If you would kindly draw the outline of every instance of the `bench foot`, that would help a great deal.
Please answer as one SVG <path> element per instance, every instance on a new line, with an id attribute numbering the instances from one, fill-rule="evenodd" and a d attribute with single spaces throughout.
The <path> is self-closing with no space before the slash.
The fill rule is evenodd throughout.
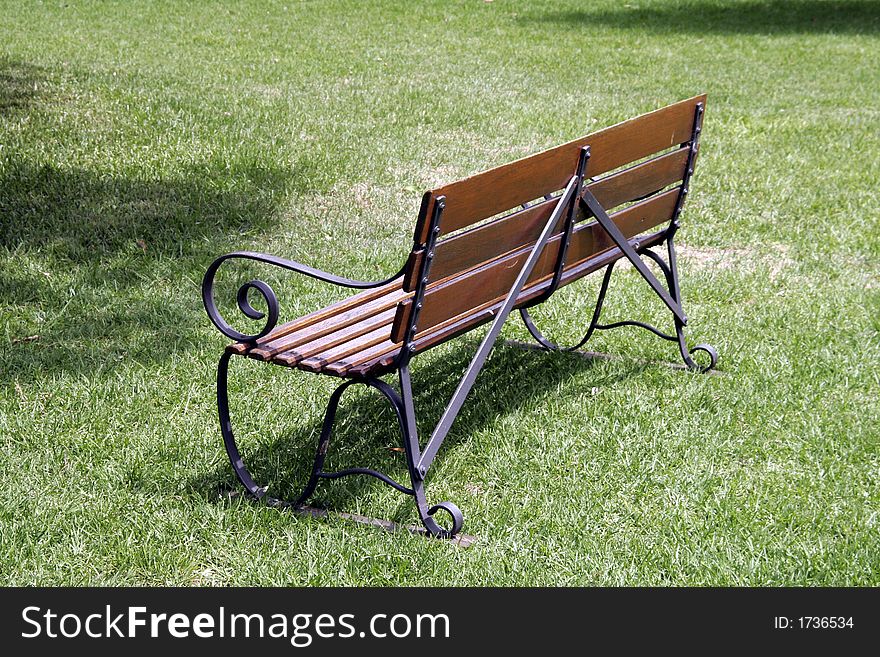
<path id="1" fill-rule="evenodd" d="M 427 502 L 423 480 L 424 474 L 417 471 L 415 464 L 417 460 L 412 452 L 412 446 L 417 443 L 410 430 L 408 419 L 412 403 L 411 396 L 405 400 L 387 383 L 378 378 L 350 379 L 338 386 L 329 399 L 310 477 L 304 489 L 294 502 L 278 499 L 267 494 L 267 488 L 256 483 L 245 464 L 237 444 L 231 425 L 228 395 L 228 367 L 232 353 L 226 352 L 220 358 L 217 375 L 217 401 L 221 432 L 229 459 L 237 478 L 253 498 L 265 501 L 269 506 L 301 508 L 315 491 L 321 479 L 334 479 L 358 474 L 372 476 L 401 492 L 414 497 L 420 518 L 430 536 L 441 538 L 452 538 L 463 528 L 463 516 L 459 508 L 451 502 L 443 502 L 430 506 Z M 352 468 L 336 472 L 327 472 L 323 469 L 340 400 L 346 389 L 354 383 L 361 383 L 374 388 L 386 397 L 394 410 L 402 433 L 412 487 L 404 486 L 381 472 L 368 468 Z M 451 517 L 452 523 L 449 530 L 438 524 L 434 517 L 438 510 L 443 510 Z"/>
<path id="2" fill-rule="evenodd" d="M 686 325 L 679 318 L 673 315 L 675 334 L 668 334 L 647 323 L 631 320 L 626 320 L 605 324 L 599 323 L 601 313 L 613 270 L 616 262 L 612 262 L 606 268 L 590 324 L 583 338 L 575 345 L 566 347 L 558 345 L 546 337 L 537 327 L 527 308 L 520 308 L 520 315 L 527 329 L 540 346 L 547 350 L 560 351 L 572 351 L 577 350 L 587 343 L 596 331 L 628 326 L 642 328 L 667 341 L 677 342 L 683 360 L 689 369 L 702 372 L 707 372 L 713 369 L 718 361 L 718 353 L 711 345 L 703 343 L 688 347 L 684 329 Z M 676 303 L 680 303 L 680 292 L 674 243 L 671 237 L 667 240 L 669 255 L 669 264 L 655 252 L 647 248 L 640 249 L 637 253 L 648 257 L 655 262 L 664 274 L 671 296 Z M 709 356 L 709 364 L 701 365 L 694 360 L 693 352 L 703 352 Z"/>

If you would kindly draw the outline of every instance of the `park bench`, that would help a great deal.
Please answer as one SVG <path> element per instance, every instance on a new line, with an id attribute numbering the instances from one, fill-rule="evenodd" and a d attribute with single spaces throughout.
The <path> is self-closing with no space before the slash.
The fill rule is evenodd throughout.
<path id="1" fill-rule="evenodd" d="M 201 293 L 208 315 L 221 332 L 236 341 L 221 355 L 217 376 L 217 397 L 222 436 L 233 468 L 239 480 L 254 497 L 299 507 L 311 496 L 320 480 L 359 474 L 370 475 L 414 498 L 422 522 L 431 536 L 452 537 L 462 528 L 462 513 L 451 501 L 428 505 L 424 483 L 426 475 L 511 311 L 518 309 L 528 330 L 544 349 L 562 349 L 540 333 L 527 309 L 547 300 L 559 288 L 600 269 L 605 271 L 595 309 L 582 341 L 568 349 L 579 349 L 595 331 L 635 325 L 676 343 L 688 368 L 710 370 L 718 358 L 711 345 L 687 346 L 674 241 L 697 156 L 706 96 L 698 96 L 638 117 L 568 143 L 427 192 L 423 197 L 409 256 L 398 274 L 379 282 L 356 281 L 329 274 L 296 262 L 243 250 L 215 259 L 205 274 Z M 288 504 L 272 498 L 251 478 L 236 444 L 229 416 L 227 376 L 230 357 L 237 355 L 343 379 L 329 399 L 310 479 L 299 498 Z M 408 487 L 369 467 L 326 472 L 323 466 L 342 392 L 355 383 L 375 387 L 390 403 L 398 420 L 410 480 Z M 267 323 L 253 336 L 237 331 L 223 319 L 214 301 L 214 279 L 220 265 L 231 258 L 259 261 L 362 292 L 293 321 L 278 325 L 278 299 L 265 282 L 253 280 L 239 287 L 236 303 L 245 316 Z M 418 438 L 409 363 L 414 356 L 491 321 L 491 325 L 429 439 L 423 443 Z M 675 332 L 671 335 L 639 321 L 598 322 L 613 267 L 622 258 L 630 262 L 672 314 Z M 267 313 L 258 312 L 247 299 L 252 289 L 264 297 Z M 452 516 L 448 530 L 433 518 L 440 509 Z M 657 263 L 666 285 L 659 281 L 642 257 Z M 708 364 L 700 367 L 691 355 L 698 350 L 708 355 Z M 397 374 L 399 389 L 380 377 Z M 666 244 L 666 260 L 652 249 Z"/>

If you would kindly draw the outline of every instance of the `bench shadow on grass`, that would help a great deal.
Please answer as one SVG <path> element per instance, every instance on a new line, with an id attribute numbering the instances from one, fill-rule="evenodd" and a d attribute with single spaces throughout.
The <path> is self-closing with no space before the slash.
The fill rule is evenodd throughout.
<path id="1" fill-rule="evenodd" d="M 604 361 L 577 354 L 543 352 L 498 343 L 434 462 L 426 483 L 429 504 L 448 499 L 456 503 L 466 502 L 464 490 L 441 497 L 440 489 L 449 490 L 444 462 L 452 451 L 504 415 L 523 409 L 538 408 L 565 383 L 565 395 L 580 394 L 581 388 L 570 381 L 577 375 L 589 371 L 596 376 L 583 381 L 585 395 L 594 386 L 608 386 L 637 374 L 651 365 L 632 361 L 614 374 L 597 366 Z M 325 465 L 327 472 L 350 467 L 368 467 L 382 471 L 403 484 L 409 485 L 404 453 L 399 448 L 401 441 L 396 418 L 383 395 L 356 384 L 342 398 Z M 260 486 L 269 483 L 268 495 L 289 501 L 296 500 L 308 479 L 323 418 L 323 405 L 321 416 L 280 431 L 281 439 L 260 440 L 262 428 L 236 420 L 236 409 L 247 403 L 245 391 L 230 388 L 232 423 L 245 463 Z M 427 354 L 413 361 L 413 385 L 420 440 L 423 446 L 476 350 L 476 341 L 464 338 L 447 346 L 444 355 Z M 385 485 L 369 476 L 352 476 L 333 481 L 322 481 L 308 504 L 337 511 L 357 512 L 358 499 Z M 218 468 L 188 481 L 187 488 L 195 495 L 211 502 L 237 497 L 244 491 L 232 472 L 217 431 Z M 412 498 L 390 490 L 392 505 L 381 512 L 383 520 L 419 524 Z M 321 403 L 325 404 L 330 392 L 316 385 L 323 395 Z M 384 377 L 396 387 L 396 376 Z M 310 376 L 299 372 L 290 372 L 293 377 Z M 308 379 L 302 385 L 312 385 L 315 379 Z M 257 362 L 254 367 L 273 367 Z M 284 409 L 284 402 L 273 405 Z"/>
<path id="2" fill-rule="evenodd" d="M 57 163 L 17 147 L 13 138 L 0 162 L 0 308 L 5 308 L 9 339 L 0 351 L 0 367 L 5 381 L 25 381 L 59 372 L 89 376 L 122 362 L 157 363 L 196 344 L 207 323 L 201 308 L 198 285 L 201 273 L 213 258 L 240 245 L 249 235 L 269 228 L 286 191 L 301 191 L 302 170 L 268 167 L 252 161 L 207 160 L 161 178 L 148 173 L 130 176 Z M 9 121 L 10 130 L 44 132 L 47 140 L 79 138 L 63 131 L 58 117 L 64 110 L 64 99 L 52 97 L 51 72 L 35 66 L 0 58 L 0 118 Z"/>
<path id="3" fill-rule="evenodd" d="M 611 9 L 583 9 L 522 14 L 518 20 L 522 22 L 535 22 L 585 28 L 595 25 L 642 31 L 647 30 L 664 33 L 722 34 L 775 34 L 832 33 L 871 34 L 880 31 L 880 3 L 875 0 L 774 0 L 739 2 L 726 1 L 708 2 L 694 0 L 689 2 L 656 4 L 640 2 L 620 3 Z"/>

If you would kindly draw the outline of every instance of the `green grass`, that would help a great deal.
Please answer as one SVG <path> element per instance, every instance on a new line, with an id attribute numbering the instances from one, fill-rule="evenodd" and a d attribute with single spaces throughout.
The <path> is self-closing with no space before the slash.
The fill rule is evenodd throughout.
<path id="1" fill-rule="evenodd" d="M 866 0 L 634 2 L 257 2 L 4 2 L 0 17 L 0 576 L 4 584 L 611 585 L 879 585 L 880 572 L 880 4 Z M 214 368 L 224 343 L 200 308 L 199 283 L 207 264 L 220 253 L 244 247 L 284 255 L 351 277 L 378 278 L 396 271 L 404 257 L 423 190 L 703 91 L 709 94 L 702 153 L 681 230 L 683 284 L 692 340 L 717 346 L 724 376 L 697 376 L 665 366 L 678 359 L 674 347 L 630 328 L 599 335 L 590 348 L 617 356 L 607 361 L 497 347 L 427 481 L 430 500 L 455 500 L 478 543 L 467 550 L 405 534 L 392 535 L 337 519 L 311 521 L 227 494 L 237 487 L 221 446 L 214 406 Z M 290 495 L 303 482 L 332 380 L 264 365 L 235 362 L 232 383 L 235 421 L 257 478 Z M 331 466 L 373 465 L 404 476 L 390 413 L 375 394 L 353 390 L 346 396 Z M 479 332 L 416 359 L 414 367 L 422 432 L 429 430 L 478 342 Z M 411 523 L 418 521 L 409 499 L 372 480 L 324 483 L 317 499 L 336 508 Z M 537 314 L 552 335 L 571 340 L 584 328 L 599 281 L 590 280 L 564 290 Z M 630 269 L 612 283 L 606 316 L 668 323 L 668 318 Z M 305 279 L 257 270 L 277 287 L 285 319 L 319 307 L 339 293 Z M 524 330 L 512 321 L 504 337 L 524 340 Z"/>

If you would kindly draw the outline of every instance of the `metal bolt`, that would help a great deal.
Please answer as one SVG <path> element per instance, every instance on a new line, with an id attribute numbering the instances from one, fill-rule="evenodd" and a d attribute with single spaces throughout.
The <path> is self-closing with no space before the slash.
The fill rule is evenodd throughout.
<path id="1" fill-rule="evenodd" d="M 423 304 L 422 302 L 418 302 L 416 305 L 416 310 L 421 310 L 423 306 Z"/>
<path id="2" fill-rule="evenodd" d="M 418 470 L 421 477 L 425 477 L 427 472 L 427 468 L 423 466 L 420 466 Z"/>

